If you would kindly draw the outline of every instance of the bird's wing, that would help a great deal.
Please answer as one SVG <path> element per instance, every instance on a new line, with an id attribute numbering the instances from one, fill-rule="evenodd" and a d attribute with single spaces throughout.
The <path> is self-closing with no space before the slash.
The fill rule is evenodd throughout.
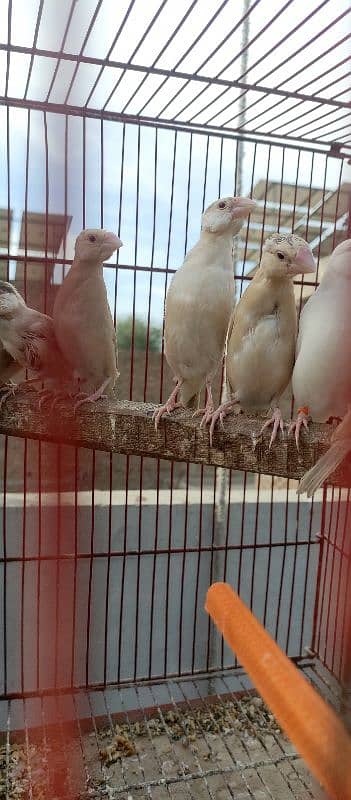
<path id="1" fill-rule="evenodd" d="M 25 362 L 28 368 L 37 372 L 44 372 L 51 355 L 53 357 L 57 348 L 54 335 L 53 322 L 51 318 L 39 312 L 35 312 L 27 316 L 26 323 L 22 330 L 22 345 Z"/>
<path id="2" fill-rule="evenodd" d="M 99 385 L 108 377 L 117 378 L 117 352 L 116 335 L 107 299 L 105 284 L 101 273 L 92 272 L 89 277 L 77 275 L 72 275 L 72 281 L 68 281 L 70 272 L 59 291 L 54 308 L 54 327 L 58 344 L 65 358 L 78 373 L 82 379 L 90 381 Z"/>

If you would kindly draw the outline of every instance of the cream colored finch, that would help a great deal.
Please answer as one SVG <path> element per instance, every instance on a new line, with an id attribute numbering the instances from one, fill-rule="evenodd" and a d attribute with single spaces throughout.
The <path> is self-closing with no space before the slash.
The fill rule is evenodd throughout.
<path id="1" fill-rule="evenodd" d="M 256 205 L 254 200 L 244 197 L 224 197 L 212 203 L 203 214 L 200 239 L 187 255 L 183 264 L 175 274 L 167 294 L 165 313 L 165 356 L 175 376 L 176 385 L 168 400 L 154 414 L 156 429 L 163 414 L 169 413 L 178 406 L 187 406 L 206 386 L 206 404 L 203 421 L 213 412 L 212 382 L 222 360 L 226 333 L 234 301 L 234 283 L 232 249 L 232 239 L 240 230 L 244 221 Z"/>
<path id="2" fill-rule="evenodd" d="M 98 400 L 102 395 L 111 394 L 118 376 L 116 335 L 110 310 L 103 275 L 103 264 L 122 244 L 121 240 L 114 234 L 102 229 L 88 229 L 82 231 L 76 239 L 74 259 L 70 270 L 63 282 L 56 296 L 53 313 L 55 334 L 64 357 L 89 391 L 75 403 L 75 410 L 82 404 Z"/>
<path id="3" fill-rule="evenodd" d="M 239 403 L 242 409 L 254 411 L 271 408 L 274 414 L 261 429 L 273 424 L 270 446 L 275 439 L 279 427 L 283 429 L 282 416 L 279 407 L 279 400 L 291 377 L 293 367 L 297 328 L 297 320 L 292 278 L 297 275 L 314 272 L 315 264 L 312 253 L 305 240 L 293 234 L 276 233 L 270 236 L 264 244 L 260 265 L 253 279 L 234 310 L 227 338 L 226 375 L 231 391 L 231 400 L 222 404 L 212 416 L 210 431 L 211 443 L 215 425 L 218 419 L 222 419 Z"/>
<path id="4" fill-rule="evenodd" d="M 338 245 L 332 254 L 318 288 L 305 305 L 300 318 L 296 358 L 292 379 L 292 386 L 295 400 L 299 408 L 297 419 L 290 428 L 295 428 L 297 447 L 301 425 L 307 426 L 309 414 L 314 421 L 325 422 L 331 416 L 344 417 L 351 399 L 351 372 L 350 368 L 351 350 L 351 239 Z"/>
<path id="5" fill-rule="evenodd" d="M 295 440 L 298 448 L 301 425 L 307 428 L 309 419 L 320 422 L 325 422 L 331 417 L 345 418 L 332 437 L 330 449 L 303 478 L 298 489 L 299 495 L 305 491 L 310 495 L 320 486 L 339 464 L 350 448 L 351 368 L 351 238 L 337 246 L 331 256 L 319 287 L 306 304 L 301 315 L 297 345 L 297 354 L 292 379 L 293 393 L 299 410 L 296 421 L 291 425 L 291 429 L 295 429 Z"/>

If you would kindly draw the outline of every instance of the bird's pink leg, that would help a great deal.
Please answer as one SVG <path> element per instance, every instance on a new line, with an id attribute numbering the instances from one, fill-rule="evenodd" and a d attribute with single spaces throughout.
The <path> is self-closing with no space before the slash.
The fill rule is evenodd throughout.
<path id="1" fill-rule="evenodd" d="M 211 416 L 208 421 L 211 421 L 209 434 L 210 442 L 210 446 L 212 446 L 214 428 L 219 418 L 220 424 L 223 425 L 223 421 L 225 417 L 233 410 L 239 401 L 239 399 L 235 396 L 230 400 L 221 404 L 217 409 Z"/>
<path id="2" fill-rule="evenodd" d="M 84 397 L 76 402 L 74 406 L 74 414 L 76 414 L 77 409 L 87 402 L 93 403 L 100 399 L 104 398 L 104 392 L 107 387 L 111 382 L 111 378 L 107 378 L 99 388 L 93 393 Z"/>
<path id="3" fill-rule="evenodd" d="M 200 425 L 202 427 L 210 421 L 214 412 L 214 403 L 213 399 L 211 382 L 206 380 L 206 403 L 205 408 L 199 408 L 193 413 L 193 417 L 202 415 L 202 419 Z"/>
<path id="4" fill-rule="evenodd" d="M 307 406 L 304 406 L 300 408 L 299 407 L 296 420 L 290 424 L 288 434 L 295 430 L 295 440 L 297 449 L 299 452 L 299 440 L 300 432 L 302 425 L 308 431 L 308 425 L 310 420 L 309 415 L 309 410 Z"/>
<path id="5" fill-rule="evenodd" d="M 180 388 L 183 383 L 183 379 L 178 379 L 175 387 L 165 404 L 161 406 L 158 410 L 156 408 L 153 415 L 153 419 L 155 423 L 155 429 L 157 432 L 158 425 L 161 418 L 165 413 L 170 414 L 175 408 L 179 407 L 183 407 L 183 403 L 176 400 L 178 393 Z"/>
<path id="6" fill-rule="evenodd" d="M 273 425 L 273 428 L 269 444 L 269 450 L 276 438 L 279 427 L 283 434 L 284 428 L 284 424 L 281 412 L 277 406 L 274 410 L 271 418 L 266 421 L 262 427 L 260 432 L 260 436 L 267 427 Z"/>

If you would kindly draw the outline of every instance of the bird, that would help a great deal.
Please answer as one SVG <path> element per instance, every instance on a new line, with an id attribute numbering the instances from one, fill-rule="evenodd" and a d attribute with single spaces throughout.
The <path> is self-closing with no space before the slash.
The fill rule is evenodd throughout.
<path id="1" fill-rule="evenodd" d="M 35 377 L 21 383 L 21 388 L 39 380 L 49 379 L 53 384 L 64 383 L 71 378 L 71 371 L 58 346 L 55 336 L 52 318 L 38 311 L 27 306 L 21 295 L 11 283 L 4 281 L 0 281 L 0 320 L 1 366 L 0 378 L 5 392 L 1 399 L 1 405 L 10 394 L 14 394 L 19 386 L 5 382 L 17 372 L 24 368 L 35 373 Z"/>
<path id="2" fill-rule="evenodd" d="M 322 486 L 323 484 L 345 458 L 351 450 L 351 405 L 349 405 L 347 413 L 332 435 L 329 448 L 325 454 L 319 458 L 315 465 L 304 475 L 297 489 L 297 494 L 302 494 L 306 493 L 308 497 L 312 497 L 316 490 Z"/>
<path id="3" fill-rule="evenodd" d="M 103 263 L 123 244 L 120 238 L 114 234 L 103 229 L 84 229 L 78 236 L 75 243 L 75 254 L 71 268 L 60 287 L 56 296 L 53 311 L 54 330 L 61 351 L 74 372 L 86 386 L 87 392 L 78 392 L 75 410 L 86 402 L 94 402 L 103 396 L 112 394 L 118 375 L 116 334 L 108 302 L 106 289 L 103 276 Z"/>
<path id="4" fill-rule="evenodd" d="M 292 387 L 295 400 L 298 407 L 297 417 L 290 427 L 290 431 L 295 430 L 295 439 L 298 450 L 301 427 L 307 428 L 311 419 L 317 422 L 326 422 L 331 418 L 339 418 L 343 420 L 332 437 L 330 450 L 303 478 L 298 488 L 299 495 L 308 490 L 310 497 L 335 468 L 343 457 L 349 430 L 349 408 L 351 404 L 351 372 L 350 368 L 351 350 L 351 239 L 346 239 L 336 247 L 330 257 L 318 288 L 306 303 L 301 314 L 296 352 L 296 359 L 292 377 Z"/>
<path id="5" fill-rule="evenodd" d="M 232 251 L 232 238 L 239 233 L 244 222 L 256 205 L 256 201 L 249 197 L 222 197 L 208 206 L 202 216 L 200 238 L 193 248 L 187 253 L 183 265 L 177 270 L 167 293 L 165 308 L 164 342 L 166 359 L 174 374 L 175 387 L 165 404 L 153 412 L 156 431 L 162 415 L 171 413 L 177 406 L 187 407 L 196 398 L 200 398 L 201 389 L 206 386 L 206 407 L 194 413 L 203 413 L 202 424 L 213 411 L 212 383 L 223 357 L 226 333 L 234 301 L 234 281 Z"/>
<path id="6" fill-rule="evenodd" d="M 338 245 L 332 253 L 318 288 L 305 304 L 300 317 L 296 351 L 296 358 L 292 376 L 292 389 L 298 409 L 296 420 L 290 425 L 290 431 L 295 430 L 295 438 L 297 449 L 299 449 L 299 436 L 302 425 L 307 429 L 310 418 L 318 422 L 325 422 L 332 417 L 344 418 L 351 398 L 351 374 L 350 370 L 351 342 L 351 302 L 350 298 L 351 280 L 351 238 Z"/>
<path id="7" fill-rule="evenodd" d="M 314 272 L 316 265 L 310 248 L 305 240 L 295 234 L 273 233 L 266 240 L 262 249 L 262 257 L 256 274 L 234 309 L 228 330 L 225 363 L 225 371 L 231 394 L 230 400 L 220 405 L 210 418 L 210 444 L 218 418 L 221 422 L 239 403 L 241 410 L 252 410 L 273 409 L 273 415 L 263 426 L 261 432 L 268 426 L 273 426 L 269 447 L 274 443 L 279 427 L 283 432 L 283 422 L 278 400 L 289 383 L 293 367 L 297 328 L 297 319 L 293 283 L 293 276 Z"/>

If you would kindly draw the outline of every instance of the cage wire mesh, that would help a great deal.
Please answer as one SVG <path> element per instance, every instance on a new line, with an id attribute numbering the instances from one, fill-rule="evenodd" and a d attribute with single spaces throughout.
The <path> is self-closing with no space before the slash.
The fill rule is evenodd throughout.
<path id="1" fill-rule="evenodd" d="M 314 502 L 296 498 L 294 481 L 174 462 L 108 453 L 3 436 L 0 455 L 3 480 L 0 613 L 3 644 L 0 655 L 3 796 L 10 797 L 15 785 L 27 797 L 117 797 L 306 798 L 316 796 L 309 775 L 229 651 L 216 634 L 203 610 L 205 593 L 212 580 L 230 581 L 285 651 L 327 699 L 339 708 L 341 686 L 347 686 L 351 660 L 347 652 L 350 555 L 348 529 L 349 495 L 339 491 L 317 493 Z M 349 108 L 350 8 L 348 1 L 298 2 L 179 0 L 131 0 L 91 0 L 83 4 L 45 0 L 28 4 L 10 0 L 0 6 L 1 181 L 0 190 L 0 274 L 18 287 L 29 304 L 50 315 L 58 288 L 72 261 L 74 240 L 81 228 L 99 226 L 118 231 L 125 243 L 119 257 L 105 264 L 104 275 L 119 336 L 119 397 L 158 403 L 168 394 L 172 377 L 163 357 L 163 308 L 169 281 L 198 236 L 202 210 L 217 197 L 236 193 L 253 195 L 259 202 L 233 252 L 237 299 L 252 279 L 265 237 L 272 231 L 296 232 L 308 240 L 318 261 L 317 279 L 294 282 L 298 310 L 314 290 L 331 249 L 348 235 L 351 137 Z M 282 405 L 287 419 L 293 407 L 289 390 Z M 220 399 L 221 375 L 215 389 Z"/>

